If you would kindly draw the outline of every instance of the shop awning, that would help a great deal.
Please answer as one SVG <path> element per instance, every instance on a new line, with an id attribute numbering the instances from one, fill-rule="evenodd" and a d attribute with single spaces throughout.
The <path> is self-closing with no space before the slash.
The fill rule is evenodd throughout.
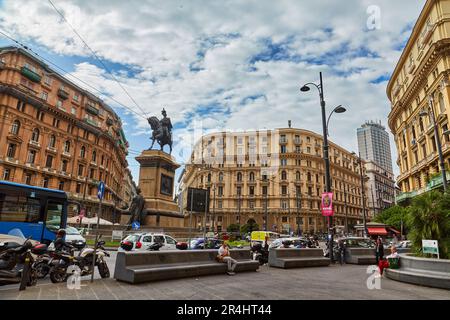
<path id="1" fill-rule="evenodd" d="M 369 227 L 368 229 L 368 233 L 371 235 L 387 235 L 387 232 L 385 228 L 383 227 Z"/>
<path id="2" fill-rule="evenodd" d="M 392 227 L 389 227 L 388 229 L 393 232 L 397 234 L 400 234 L 401 232 Z"/>

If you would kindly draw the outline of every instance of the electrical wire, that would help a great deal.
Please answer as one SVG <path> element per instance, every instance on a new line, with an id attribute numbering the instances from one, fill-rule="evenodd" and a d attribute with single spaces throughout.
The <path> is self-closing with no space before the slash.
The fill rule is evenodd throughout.
<path id="1" fill-rule="evenodd" d="M 83 43 L 91 52 L 94 57 L 99 61 L 106 71 L 110 74 L 113 79 L 121 88 L 125 93 L 133 102 L 143 113 L 145 116 L 146 114 L 145 110 L 141 108 L 139 104 L 136 101 L 123 86 L 118 80 L 115 76 L 105 64 L 103 61 L 87 43 L 83 38 L 69 22 L 68 22 L 63 13 L 58 10 L 51 0 L 48 0 L 52 7 L 67 24 Z"/>
<path id="2" fill-rule="evenodd" d="M 66 77 L 71 77 L 77 80 L 100 94 L 113 101 L 122 107 L 128 110 L 136 115 L 145 119 L 148 118 L 144 115 L 140 114 L 130 107 L 129 107 L 112 97 L 107 95 L 100 90 L 94 87 L 90 84 L 76 76 L 72 74 L 63 68 L 59 66 L 50 60 L 40 55 L 34 51 L 28 46 L 24 44 L 13 38 L 1 30 L 0 29 L 0 34 L 9 39 L 27 51 L 28 51 L 40 59 L 45 61 L 53 66 L 63 72 Z"/>

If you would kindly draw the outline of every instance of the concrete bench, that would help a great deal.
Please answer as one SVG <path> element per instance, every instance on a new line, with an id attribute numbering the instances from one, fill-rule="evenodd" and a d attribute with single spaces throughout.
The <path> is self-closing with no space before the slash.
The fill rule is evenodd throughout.
<path id="1" fill-rule="evenodd" d="M 132 283 L 138 283 L 178 278 L 217 274 L 225 274 L 227 270 L 227 263 L 216 262 L 217 250 L 177 250 L 175 251 L 150 251 L 118 252 L 116 262 L 114 276 L 116 280 Z M 234 272 L 255 271 L 260 267 L 258 261 L 251 260 L 250 251 L 243 249 L 230 250 L 231 257 L 238 261 Z"/>
<path id="2" fill-rule="evenodd" d="M 345 262 L 349 264 L 368 265 L 372 264 L 376 264 L 375 249 L 373 248 L 346 248 L 345 257 Z"/>
<path id="3" fill-rule="evenodd" d="M 284 268 L 316 267 L 317 266 L 328 266 L 330 263 L 330 259 L 323 257 L 323 249 L 305 248 L 300 249 L 296 248 L 279 248 L 275 249 L 269 249 L 269 266 L 273 267 Z"/>
<path id="4" fill-rule="evenodd" d="M 416 284 L 426 286 L 439 288 L 450 289 L 450 260 L 440 259 L 433 259 L 410 256 L 406 254 L 400 254 L 400 267 L 397 269 L 391 269 L 389 268 L 385 269 L 385 274 L 387 278 L 398 281 Z"/>

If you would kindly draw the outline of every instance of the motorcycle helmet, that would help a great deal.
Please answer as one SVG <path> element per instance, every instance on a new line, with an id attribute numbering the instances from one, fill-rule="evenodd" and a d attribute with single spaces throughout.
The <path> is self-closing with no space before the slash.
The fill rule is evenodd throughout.
<path id="1" fill-rule="evenodd" d="M 61 238 L 65 237 L 66 233 L 66 230 L 64 229 L 59 229 L 57 232 L 56 237 L 60 237 Z"/>

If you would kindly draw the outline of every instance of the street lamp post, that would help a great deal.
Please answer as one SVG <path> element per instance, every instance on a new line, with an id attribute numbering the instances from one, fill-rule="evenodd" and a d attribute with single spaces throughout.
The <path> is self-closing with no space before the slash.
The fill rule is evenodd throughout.
<path id="1" fill-rule="evenodd" d="M 334 109 L 331 113 L 327 121 L 326 116 L 326 104 L 324 99 L 323 88 L 322 72 L 320 72 L 320 84 L 318 85 L 314 83 L 308 83 L 304 85 L 300 88 L 300 91 L 305 92 L 310 91 L 309 85 L 315 86 L 318 90 L 320 99 L 321 113 L 322 117 L 323 137 L 323 157 L 325 164 L 325 192 L 331 192 L 331 183 L 330 166 L 328 150 L 329 149 L 328 142 L 328 123 L 331 116 L 333 112 L 342 113 L 346 111 L 343 107 L 339 106 Z M 332 216 L 328 216 L 329 247 L 329 254 L 331 262 L 333 262 L 333 237 Z"/>
<path id="2" fill-rule="evenodd" d="M 362 204 L 363 210 L 363 214 L 364 236 L 365 238 L 367 235 L 367 228 L 366 217 L 365 198 L 365 192 L 364 179 L 362 161 L 359 154 L 356 162 L 359 164 L 360 168 L 360 174 L 361 186 Z"/>
<path id="3" fill-rule="evenodd" d="M 438 131 L 438 127 L 436 121 L 433 104 L 433 98 L 431 95 L 429 98 L 429 112 L 425 111 L 420 112 L 418 116 L 422 116 L 429 115 L 431 119 L 434 130 L 435 141 L 438 152 L 439 158 L 439 162 L 441 170 L 442 176 L 444 193 L 445 191 L 446 193 L 447 187 L 446 171 L 442 151 L 442 149 L 440 136 Z"/>

